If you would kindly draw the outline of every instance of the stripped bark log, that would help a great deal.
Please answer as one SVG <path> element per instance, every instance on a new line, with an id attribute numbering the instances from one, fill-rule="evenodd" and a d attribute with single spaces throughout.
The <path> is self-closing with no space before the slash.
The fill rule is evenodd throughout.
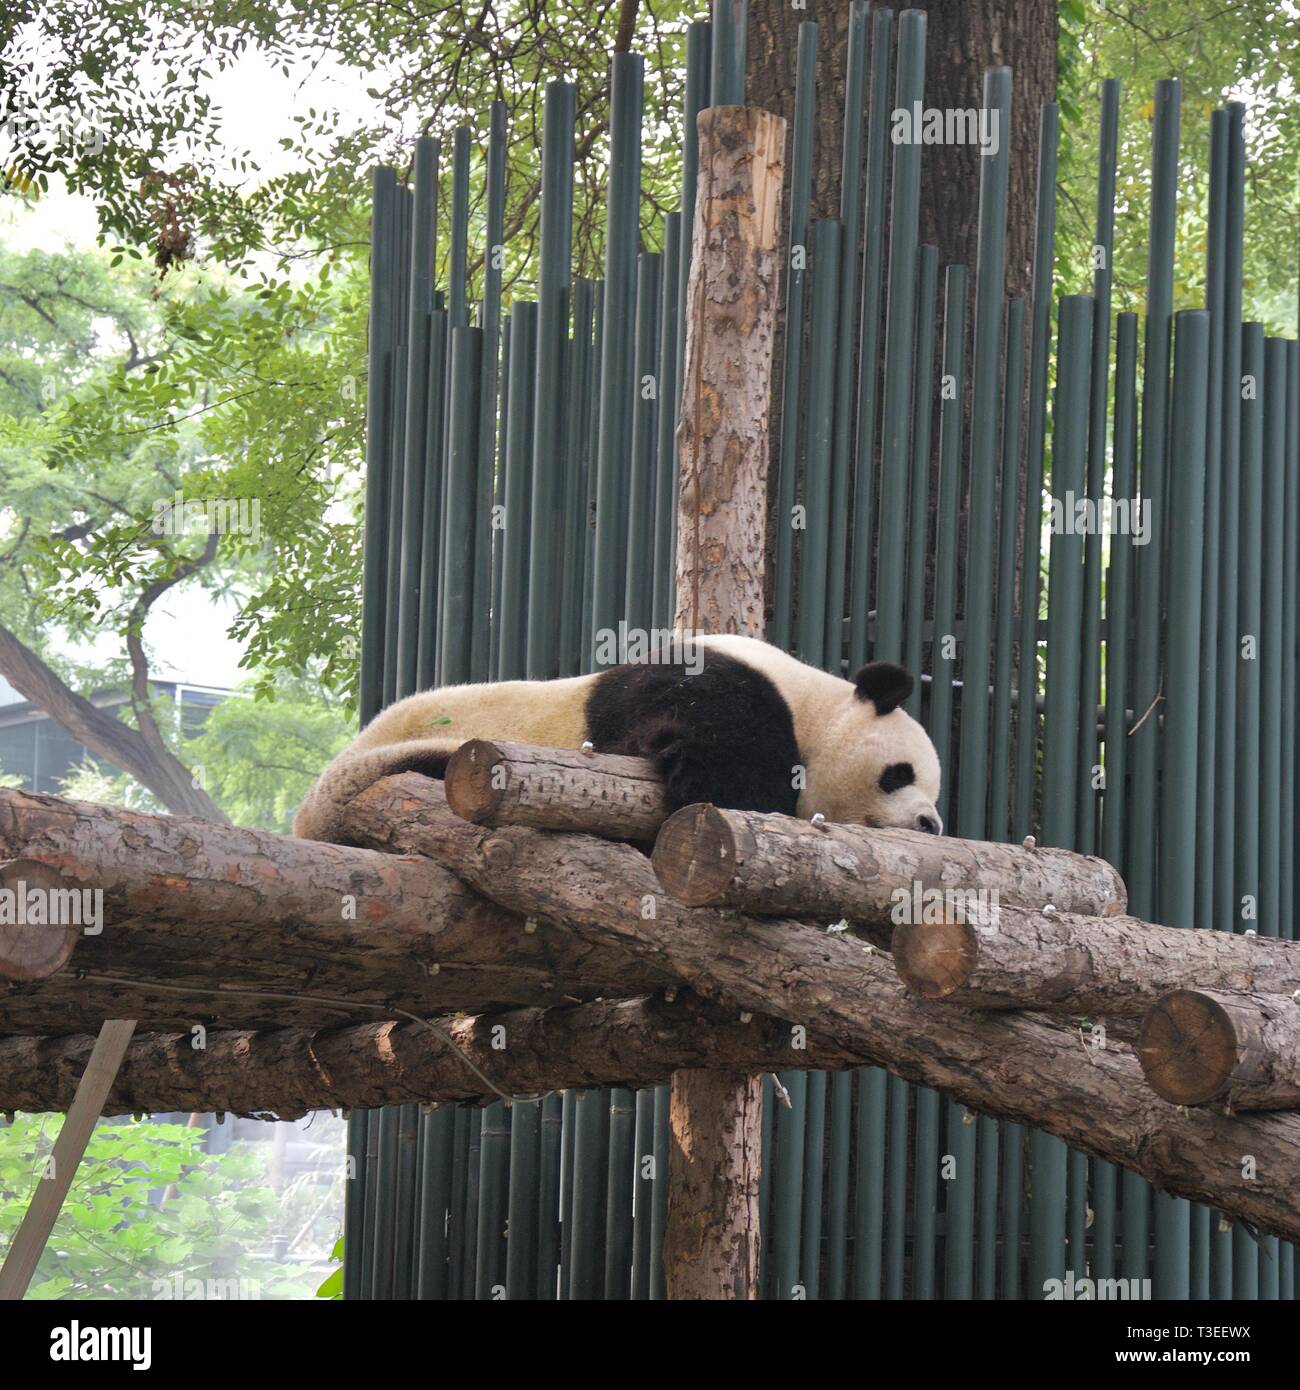
<path id="1" fill-rule="evenodd" d="M 1145 1014 L 1137 1050 L 1144 1074 L 1153 1091 L 1172 1103 L 1182 1105 L 1222 1104 L 1232 1111 L 1293 1109 L 1300 1106 L 1300 1003 L 1291 995 L 1254 995 L 1182 988 L 1165 995 Z"/>
<path id="2" fill-rule="evenodd" d="M 904 830 L 833 824 L 818 826 L 792 817 L 728 810 L 699 804 L 678 810 L 662 826 L 652 855 L 656 874 L 665 891 L 689 906 L 731 906 L 751 913 L 849 920 L 887 938 L 900 906 L 910 909 L 914 888 L 997 893 L 997 902 L 1093 914 L 1121 912 L 1127 900 L 1123 880 L 1105 860 L 1061 850 L 973 842 Z"/>
<path id="3" fill-rule="evenodd" d="M 94 1032 L 105 1018 L 131 1017 L 147 1028 L 325 1026 L 397 1016 L 396 1008 L 419 1014 L 558 1003 L 566 1000 L 652 992 L 668 980 L 618 952 L 595 951 L 544 919 L 530 924 L 474 895 L 449 872 L 427 862 L 182 818 L 162 817 L 13 791 L 0 791 L 0 856 L 19 855 L 68 881 L 103 890 L 103 930 L 80 939 L 70 966 L 36 983 L 0 984 L 0 1034 Z"/>
<path id="4" fill-rule="evenodd" d="M 679 1067 L 730 1065 L 758 1071 L 843 1068 L 857 1060 L 844 1049 L 811 1041 L 799 1048 L 788 1024 L 756 1015 L 743 1022 L 737 1010 L 717 1007 L 683 991 L 672 1003 L 653 997 L 434 1019 L 432 1028 L 413 1021 L 388 1021 L 327 1030 L 213 1031 L 197 1050 L 189 1033 L 150 1033 L 136 1036 L 103 1106 L 104 1115 L 152 1111 L 196 1111 L 295 1118 L 315 1109 L 373 1108 L 401 1103 L 479 1102 L 561 1088 L 658 1085 Z M 95 1040 L 88 1035 L 0 1038 L 0 1111 L 60 1111 L 68 1107 Z"/>
<path id="5" fill-rule="evenodd" d="M 483 893 L 518 912 L 561 913 L 576 933 L 592 941 L 620 943 L 708 995 L 796 1023 L 906 1079 L 941 1091 L 981 1112 L 1033 1124 L 1096 1156 L 1132 1169 L 1169 1193 L 1201 1201 L 1289 1239 L 1300 1238 L 1300 1185 L 1295 1182 L 1300 1115 L 1235 1116 L 1173 1107 L 1149 1092 L 1132 1049 L 1117 1042 L 1091 1049 L 1075 1030 L 1038 1015 L 970 1011 L 910 998 L 887 960 L 860 943 L 781 919 L 758 919 L 723 910 L 686 908 L 660 892 L 649 862 L 633 849 L 582 836 L 557 837 L 518 827 L 483 829 L 450 815 L 418 774 L 383 779 L 356 798 L 344 811 L 349 833 L 359 843 L 429 854 Z M 1239 1159 L 1244 1152 L 1255 1157 L 1254 1177 L 1244 1178 Z"/>
<path id="6" fill-rule="evenodd" d="M 1300 986 L 1300 943 L 1280 939 L 1155 925 L 1127 916 L 1104 918 L 1036 912 L 1002 905 L 991 928 L 964 922 L 899 925 L 893 933 L 893 959 L 903 984 L 924 999 L 948 999 L 972 1008 L 1031 1009 L 1104 1017 L 1139 1017 L 1167 991 L 1204 986 L 1232 991 L 1289 993 Z"/>
<path id="7" fill-rule="evenodd" d="M 473 739 L 461 745 L 448 763 L 445 776 L 447 801 L 456 814 L 475 823 L 490 825 L 515 824 L 548 829 L 589 833 L 612 839 L 652 841 L 666 815 L 662 783 L 652 762 L 636 757 L 538 748 L 523 744 Z"/>

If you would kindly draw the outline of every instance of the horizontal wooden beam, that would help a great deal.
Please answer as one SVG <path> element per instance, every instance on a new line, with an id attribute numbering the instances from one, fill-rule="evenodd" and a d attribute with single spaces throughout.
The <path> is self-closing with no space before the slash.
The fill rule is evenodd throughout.
<path id="1" fill-rule="evenodd" d="M 675 1068 L 719 1065 L 758 1071 L 844 1068 L 857 1060 L 843 1049 L 800 1036 L 782 1022 L 707 1003 L 683 989 L 671 1003 L 660 996 L 418 1021 L 384 1022 L 327 1030 L 214 1031 L 196 1049 L 191 1034 L 138 1034 L 101 1106 L 104 1115 L 149 1111 L 198 1111 L 293 1118 L 317 1109 L 366 1108 L 414 1102 L 483 1101 L 556 1089 L 615 1086 L 644 1087 L 666 1082 Z M 55 1111 L 67 1109 L 95 1039 L 82 1034 L 54 1038 L 0 1037 L 0 1111 Z"/>

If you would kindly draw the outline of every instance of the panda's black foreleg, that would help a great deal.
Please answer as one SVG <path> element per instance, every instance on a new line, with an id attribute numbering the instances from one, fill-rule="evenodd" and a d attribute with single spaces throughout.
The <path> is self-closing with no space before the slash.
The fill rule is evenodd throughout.
<path id="1" fill-rule="evenodd" d="M 649 741 L 649 752 L 664 782 L 669 811 L 703 801 L 729 809 L 795 814 L 797 802 L 793 769 L 784 761 L 769 756 L 769 750 L 755 746 L 755 739 L 738 730 L 731 736 L 720 736 L 716 731 L 706 736 L 692 731 L 690 725 L 664 722 Z"/>

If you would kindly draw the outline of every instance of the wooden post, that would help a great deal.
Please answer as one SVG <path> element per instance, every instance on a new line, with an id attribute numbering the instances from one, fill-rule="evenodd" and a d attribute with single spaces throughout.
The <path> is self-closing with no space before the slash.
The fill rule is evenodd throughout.
<path id="1" fill-rule="evenodd" d="M 101 1111 L 103 1101 L 113 1083 L 136 1026 L 133 1020 L 108 1020 L 102 1026 L 63 1125 L 55 1141 L 51 1155 L 52 1168 L 37 1186 L 0 1271 L 0 1301 L 22 1300 L 52 1230 Z"/>
<path id="2" fill-rule="evenodd" d="M 756 107 L 719 105 L 698 115 L 699 167 L 687 295 L 683 391 L 678 429 L 679 485 L 675 625 L 679 632 L 764 634 L 763 586 L 772 358 L 780 266 L 780 227 L 786 121 Z M 671 1079 L 668 1216 L 662 1253 L 669 1299 L 754 1299 L 758 1296 L 759 1182 L 761 1159 L 761 1078 L 733 1072 L 678 1070 Z"/>

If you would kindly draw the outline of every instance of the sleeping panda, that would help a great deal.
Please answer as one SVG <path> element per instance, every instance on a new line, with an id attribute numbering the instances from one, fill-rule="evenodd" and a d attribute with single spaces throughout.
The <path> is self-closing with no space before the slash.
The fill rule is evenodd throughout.
<path id="1" fill-rule="evenodd" d="M 663 776 L 670 810 L 701 801 L 727 808 L 808 816 L 820 811 L 828 821 L 908 828 L 939 835 L 940 766 L 935 748 L 923 728 L 900 707 L 914 686 L 910 673 L 888 662 L 870 662 L 850 682 L 806 665 L 762 640 L 739 636 L 689 638 L 665 660 L 615 666 L 594 674 L 548 681 L 515 681 L 454 686 L 416 694 L 386 708 L 329 765 L 297 811 L 292 832 L 303 839 L 332 840 L 341 835 L 340 810 L 352 797 L 384 776 L 409 769 L 440 777 L 452 752 L 471 737 L 507 740 L 574 749 L 589 741 L 597 752 L 641 755 L 653 759 Z"/>

